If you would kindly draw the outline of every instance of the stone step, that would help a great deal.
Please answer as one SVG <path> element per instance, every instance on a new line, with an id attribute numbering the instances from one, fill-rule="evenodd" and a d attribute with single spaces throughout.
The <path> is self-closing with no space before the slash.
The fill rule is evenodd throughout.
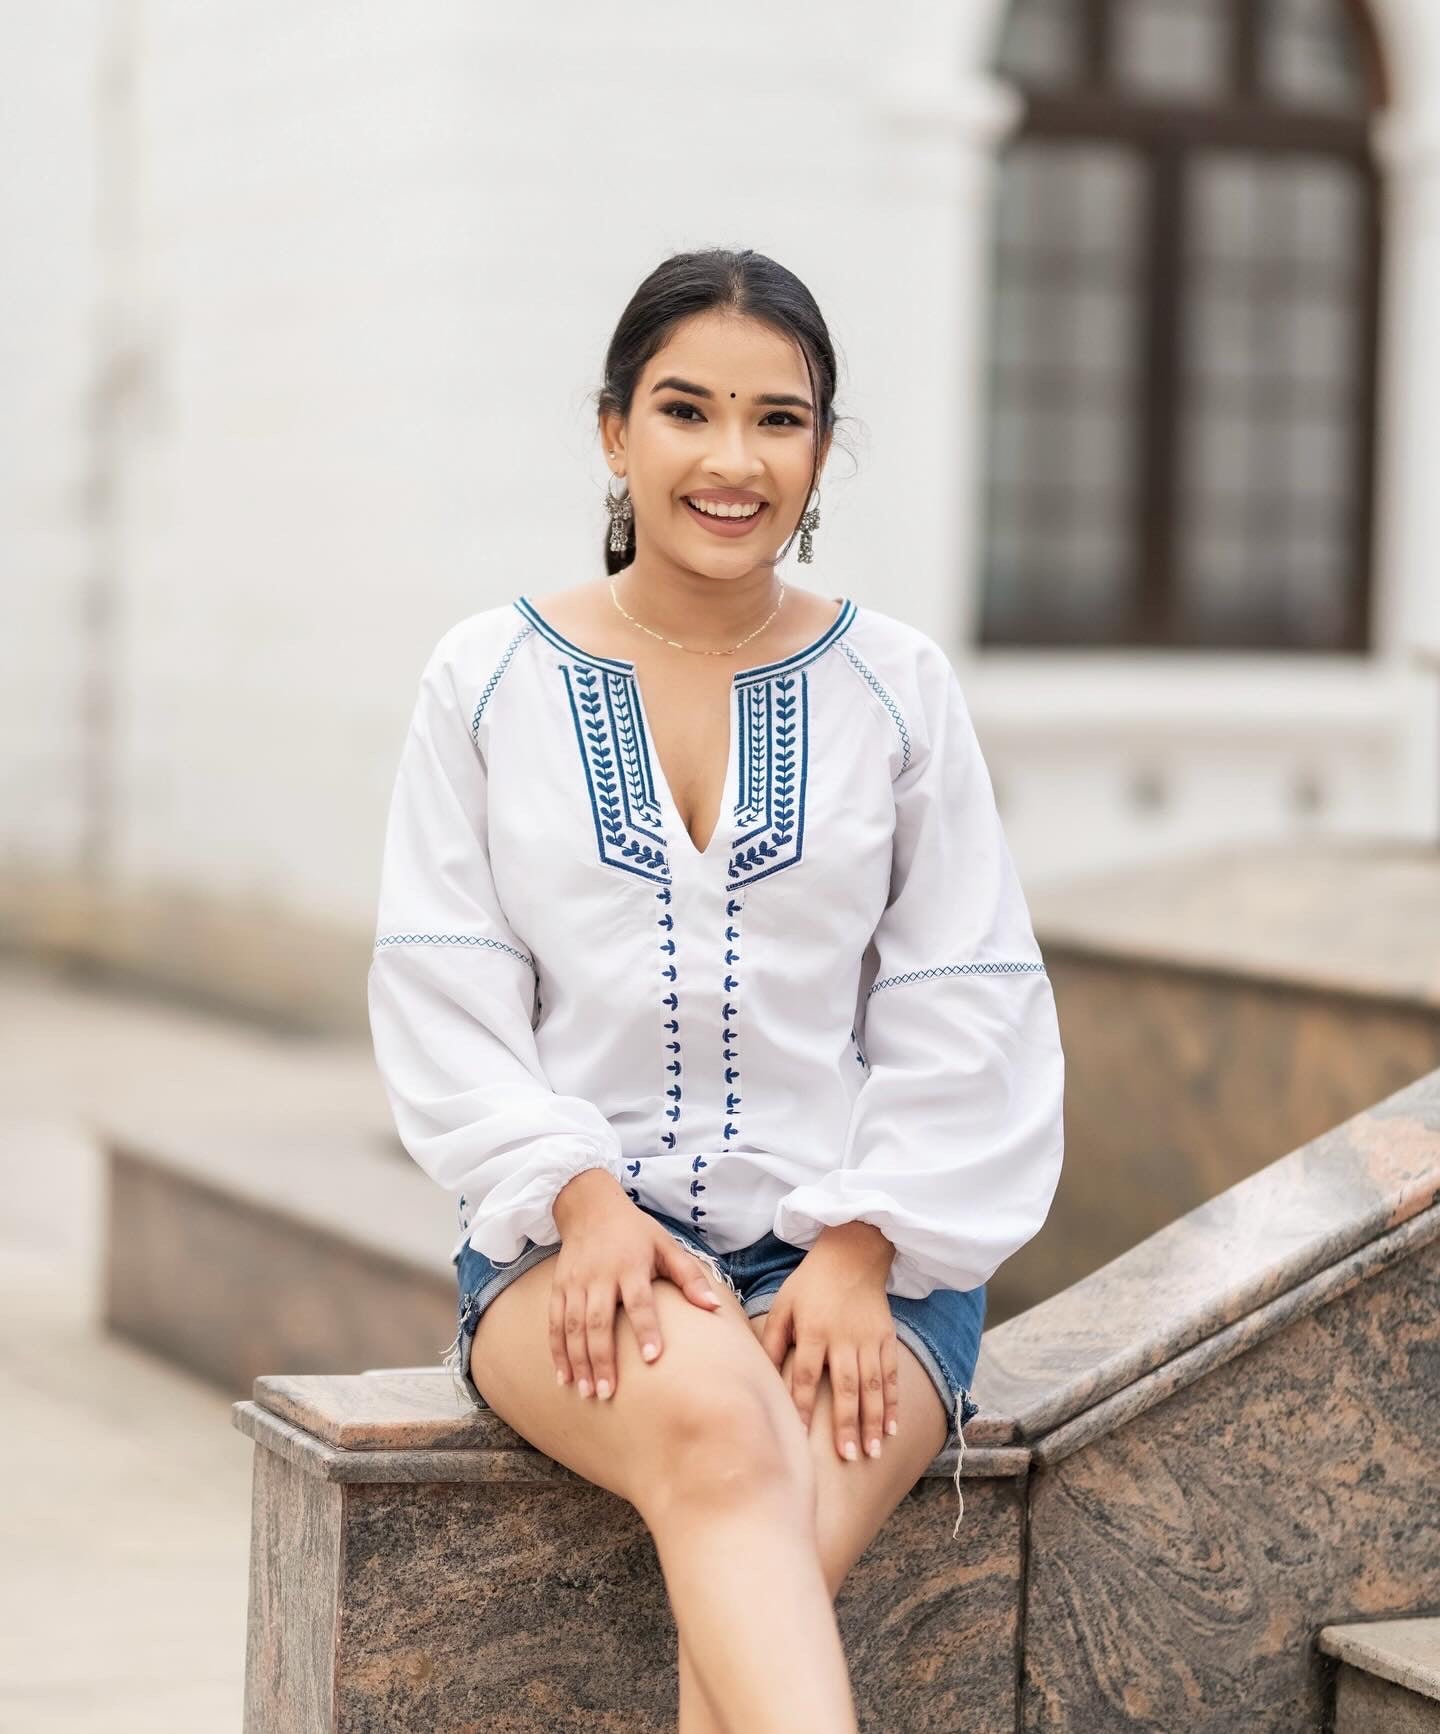
<path id="1" fill-rule="evenodd" d="M 105 1203 L 102 1316 L 107 1327 L 234 1395 L 277 1366 L 292 1371 L 356 1371 L 376 1363 L 437 1365 L 456 1328 L 456 1280 L 448 1252 L 459 1230 L 452 1202 L 409 1158 L 380 1112 L 366 1117 L 361 1092 L 347 1116 L 319 1117 L 279 1095 L 276 1078 L 252 1063 L 222 1113 L 212 1108 L 167 1112 L 158 1106 L 108 1112 L 96 1129 L 108 1172 Z"/>
<path id="2" fill-rule="evenodd" d="M 1417 1618 L 1328 1625 L 1321 1630 L 1316 1641 L 1321 1652 L 1336 1659 L 1333 1734 L 1440 1734 L 1440 1618 Z"/>

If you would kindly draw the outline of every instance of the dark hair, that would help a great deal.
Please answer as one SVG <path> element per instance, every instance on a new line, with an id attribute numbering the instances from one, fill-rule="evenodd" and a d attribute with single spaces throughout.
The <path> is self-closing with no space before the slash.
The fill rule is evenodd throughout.
<path id="1" fill-rule="evenodd" d="M 804 356 L 815 406 L 815 458 L 807 500 L 817 480 L 821 447 L 838 420 L 832 409 L 837 377 L 836 353 L 819 307 L 805 284 L 789 270 L 755 249 L 734 250 L 715 248 L 672 255 L 652 271 L 635 291 L 622 314 L 607 349 L 603 384 L 597 395 L 597 415 L 612 411 L 628 418 L 639 375 L 682 320 L 718 308 L 760 320 L 797 341 Z M 607 521 L 604 554 L 607 573 L 614 575 L 635 558 L 635 525 L 631 519 L 624 553 L 611 551 Z"/>

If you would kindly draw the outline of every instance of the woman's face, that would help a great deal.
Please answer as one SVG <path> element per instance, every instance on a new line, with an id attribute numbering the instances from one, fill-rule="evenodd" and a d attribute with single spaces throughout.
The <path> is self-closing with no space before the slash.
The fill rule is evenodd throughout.
<path id="1" fill-rule="evenodd" d="M 634 511 L 637 563 L 674 566 L 714 577 L 738 578 L 760 566 L 771 568 L 809 503 L 816 420 L 803 355 L 797 343 L 760 321 L 731 313 L 709 312 L 687 319 L 642 370 L 627 423 L 609 415 L 601 421 L 611 472 L 627 477 Z M 687 497 L 760 506 L 752 518 L 703 517 L 687 501 Z"/>

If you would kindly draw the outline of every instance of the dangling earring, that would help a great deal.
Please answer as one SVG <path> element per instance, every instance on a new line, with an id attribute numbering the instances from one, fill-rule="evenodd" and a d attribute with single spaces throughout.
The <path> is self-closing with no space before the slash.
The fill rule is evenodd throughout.
<path id="1" fill-rule="evenodd" d="M 609 551 L 622 555 L 628 547 L 628 532 L 633 520 L 633 506 L 628 492 L 618 497 L 613 494 L 607 484 L 606 504 L 610 517 Z"/>
<path id="2" fill-rule="evenodd" d="M 813 558 L 813 546 L 812 533 L 818 527 L 819 519 L 818 506 L 806 512 L 800 520 L 800 544 L 798 554 L 798 561 L 810 564 Z"/>

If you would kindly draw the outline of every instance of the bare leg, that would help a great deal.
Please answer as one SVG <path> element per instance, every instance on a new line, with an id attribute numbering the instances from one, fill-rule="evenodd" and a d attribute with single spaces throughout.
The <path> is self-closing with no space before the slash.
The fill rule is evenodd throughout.
<path id="1" fill-rule="evenodd" d="M 845 1734 L 857 1728 L 846 1666 L 831 1596 L 819 1561 L 809 1486 L 797 1487 L 785 1470 L 771 1471 L 751 1452 L 742 1457 L 721 1437 L 713 1448 L 683 1455 L 685 1474 L 640 1507 L 653 1534 L 676 1620 L 708 1704 L 721 1707 L 725 1734 L 814 1727 Z"/>
<path id="2" fill-rule="evenodd" d="M 687 1644 L 682 1631 L 678 1645 L 679 1699 L 677 1734 L 726 1734 L 726 1725 L 718 1708 L 710 1699 L 704 1683 L 690 1658 Z"/>
<path id="3" fill-rule="evenodd" d="M 817 1475 L 817 1521 L 821 1562 L 833 1599 L 851 1568 L 942 1445 L 950 1423 L 929 1378 L 908 1346 L 901 1342 L 898 1354 L 903 1422 L 899 1434 L 884 1440 L 881 1458 L 844 1462 L 835 1451 L 829 1374 L 821 1374 L 808 1444 Z M 706 1695 L 702 1680 L 691 1659 L 682 1633 L 679 1645 L 679 1734 L 727 1734 L 723 1713 Z M 766 1322 L 763 1312 L 748 1321 L 758 1338 Z M 782 1371 L 788 1371 L 794 1354 L 793 1346 L 787 1353 Z"/>
<path id="4" fill-rule="evenodd" d="M 471 1374 L 496 1413 L 538 1449 L 631 1502 L 653 1535 L 678 1629 L 709 1708 L 722 1707 L 718 1734 L 790 1734 L 799 1727 L 853 1734 L 856 1722 L 843 1648 L 817 1546 L 814 1473 L 803 1425 L 784 1386 L 733 1294 L 723 1290 L 721 1310 L 705 1313 L 664 1278 L 653 1285 L 665 1350 L 653 1365 L 642 1361 L 633 1329 L 622 1307 L 616 1318 L 617 1389 L 611 1399 L 581 1399 L 573 1386 L 556 1386 L 548 1346 L 549 1260 L 512 1282 L 483 1313 L 476 1335 Z"/>

